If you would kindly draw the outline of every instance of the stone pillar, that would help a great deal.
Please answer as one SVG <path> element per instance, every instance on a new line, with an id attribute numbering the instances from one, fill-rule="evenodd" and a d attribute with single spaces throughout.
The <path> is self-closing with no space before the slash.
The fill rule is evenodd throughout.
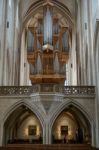
<path id="1" fill-rule="evenodd" d="M 49 125 L 49 144 L 52 144 L 52 137 L 53 139 L 52 134 L 52 129 Z"/>
<path id="2" fill-rule="evenodd" d="M 77 60 L 76 55 L 76 34 L 75 27 L 74 25 L 72 36 L 72 50 L 71 54 L 72 52 L 71 57 L 72 57 L 71 62 L 72 76 L 72 80 L 71 85 L 77 85 L 77 62 L 76 58 Z"/>
<path id="3" fill-rule="evenodd" d="M 93 25 L 93 19 L 92 15 L 93 17 L 92 10 L 92 0 L 88 1 L 89 0 L 82 0 L 80 3 L 78 0 L 78 13 L 79 13 L 77 17 L 77 41 L 80 41 L 76 44 L 78 44 L 77 47 L 79 53 L 79 57 L 77 58 L 81 57 L 80 58 L 78 66 L 79 72 L 78 70 L 79 74 L 78 75 L 80 76 L 79 81 L 81 77 L 81 82 L 80 81 L 77 83 L 81 83 L 82 85 L 94 85 L 95 83 L 95 72 L 94 61 L 95 63 L 94 57 L 93 40 L 94 40 L 93 37 L 93 30 L 94 32 Z"/>
<path id="4" fill-rule="evenodd" d="M 22 34 L 21 43 L 21 47 L 20 60 L 20 85 L 24 85 L 24 72 L 25 62 L 24 58 L 25 60 L 24 56 L 25 48 L 25 29 Z"/>
<path id="5" fill-rule="evenodd" d="M 99 94 L 97 94 L 96 101 L 96 119 L 95 117 L 96 121 L 96 147 L 99 148 Z M 99 87 L 98 88 L 97 86 L 97 91 L 95 92 L 99 92 Z M 99 85 L 99 84 L 98 82 L 98 87 Z"/>
<path id="6" fill-rule="evenodd" d="M 0 70 L 1 68 L 0 75 L 0 85 L 3 85 L 4 76 L 3 72 L 4 74 L 3 69 L 4 71 L 4 60 L 5 54 L 4 56 L 5 52 L 5 43 L 6 29 L 6 4 L 7 6 L 6 1 L 7 0 L 3 1 L 1 6 L 2 8 L 1 10 L 2 12 L 1 16 L 2 14 L 1 19 L 2 19 L 1 22 L 2 22 L 1 25 L 2 25 L 1 30 L 2 30 L 1 34 L 1 38 L 0 51 Z"/>
<path id="7" fill-rule="evenodd" d="M 43 128 L 43 144 L 51 144 L 51 137 L 50 133 L 49 120 L 48 122 L 49 118 L 50 117 L 46 116 L 45 121 L 45 126 Z"/>
<path id="8" fill-rule="evenodd" d="M 80 39 L 78 45 L 79 43 L 79 48 L 80 48 L 79 52 L 80 58 L 79 63 L 80 61 L 79 70 L 80 68 L 79 73 L 81 80 L 81 85 L 91 85 L 92 77 L 92 73 L 91 68 L 92 70 L 91 61 L 92 46 L 91 42 L 92 44 L 92 32 L 91 27 L 92 25 L 90 20 L 89 7 L 90 2 L 87 0 L 82 0 L 82 1 L 77 4 L 79 4 L 78 7 L 78 14 L 80 11 L 79 21 L 77 23 L 78 25 L 77 30 L 78 36 Z"/>
<path id="9" fill-rule="evenodd" d="M 11 0 L 11 2 L 8 0 L 6 5 L 6 11 L 5 9 L 6 13 L 5 18 L 6 18 L 5 23 L 5 33 L 4 37 L 5 35 L 4 44 L 4 54 L 3 58 L 4 56 L 3 67 L 4 65 L 3 72 L 3 85 L 12 85 L 13 68 L 13 59 L 14 43 L 14 20 L 15 22 L 14 17 L 15 19 L 14 14 L 14 1 Z"/>
<path id="10" fill-rule="evenodd" d="M 85 0 L 83 1 L 78 1 L 77 6 L 78 9 L 76 10 L 77 12 L 76 11 L 77 15 L 76 26 L 77 38 L 77 42 L 76 40 L 77 46 L 76 45 L 77 50 L 76 48 L 77 52 L 77 56 L 79 57 L 77 57 L 78 61 L 77 59 L 78 65 L 77 63 L 78 67 L 78 77 L 79 75 L 78 80 L 78 84 L 81 85 L 79 84 L 83 85 L 86 84 L 86 67 L 85 63 L 86 65 L 85 58 L 85 51 L 86 53 L 85 47 L 87 40 L 86 41 L 86 36 L 85 25 L 84 27 L 85 23 L 86 15 L 85 2 L 84 4 Z"/>
<path id="11" fill-rule="evenodd" d="M 1 123 L 0 126 L 0 146 L 4 145 L 3 144 L 3 135 L 4 137 L 3 132 L 3 123 Z"/>
<path id="12" fill-rule="evenodd" d="M 81 32 L 82 30 L 81 34 L 82 38 L 82 44 L 81 42 L 82 48 L 81 52 L 82 50 L 82 56 L 81 54 L 82 60 L 82 70 L 81 74 L 83 74 L 83 80 L 82 84 L 85 85 L 87 84 L 87 73 L 88 67 L 87 69 L 88 64 L 87 60 L 88 61 L 89 54 L 88 56 L 88 21 L 87 6 L 87 0 L 85 0 L 81 2 L 81 21 L 82 27 Z"/>
<path id="13" fill-rule="evenodd" d="M 13 48 L 14 46 L 13 51 L 13 61 L 12 66 L 13 70 L 12 75 L 12 85 L 18 85 L 19 83 L 19 67 L 20 63 L 19 58 L 20 58 L 19 54 L 20 42 L 18 41 L 21 41 L 20 30 L 20 25 L 19 12 L 20 14 L 19 4 L 18 0 L 17 0 L 15 1 L 14 2 L 14 37 Z"/>
<path id="14" fill-rule="evenodd" d="M 76 21 L 76 50 L 77 64 L 77 85 L 80 85 L 81 83 L 81 72 L 80 74 L 81 70 L 81 59 L 80 58 L 81 54 L 80 56 L 81 50 L 81 26 L 80 15 L 81 17 L 80 10 L 80 3 L 81 2 L 77 1 L 76 6 L 76 12 L 77 16 Z"/>
<path id="15" fill-rule="evenodd" d="M 94 57 L 93 44 L 93 25 L 92 10 L 92 0 L 88 1 L 87 2 L 87 7 L 88 13 L 87 11 L 88 15 L 88 40 L 89 44 L 88 53 L 88 74 L 87 78 L 88 82 L 88 85 L 93 85 L 94 82 L 95 84 L 95 82 L 93 78 L 94 77 L 95 77 L 94 73 L 95 75 L 95 71 L 94 68 L 95 70 L 94 63 L 94 59 L 93 55 Z"/>
<path id="16" fill-rule="evenodd" d="M 96 139 L 95 134 L 95 127 L 93 121 L 91 124 L 91 133 L 92 133 L 91 137 L 92 141 L 91 142 L 91 146 L 95 147 L 96 146 L 95 139 Z"/>
<path id="17" fill-rule="evenodd" d="M 2 41 L 3 33 L 2 35 L 3 29 L 3 25 L 4 27 L 3 22 L 3 20 L 4 16 L 3 18 L 4 13 L 3 15 L 4 11 L 3 13 L 4 9 L 3 5 L 4 1 L 2 0 L 0 2 L 0 34 L 1 32 L 0 37 L 0 66 L 1 70 L 2 70 L 3 63 L 2 65 L 3 61 L 3 52 L 2 45 L 3 39 Z M 0 70 L 0 85 L 2 85 L 2 71 L 1 72 Z"/>
<path id="18" fill-rule="evenodd" d="M 99 22 L 98 20 L 96 30 L 96 34 L 95 41 L 96 39 L 95 44 L 96 42 L 95 49 L 95 53 L 96 51 L 95 56 L 95 67 L 96 73 L 95 71 L 96 76 L 95 80 L 96 78 L 96 96 L 95 105 L 96 109 L 95 107 L 96 111 L 96 119 L 95 117 L 96 121 L 96 147 L 99 148 Z"/>
<path id="19" fill-rule="evenodd" d="M 46 124 L 43 128 L 43 144 L 46 144 Z"/>
<path id="20" fill-rule="evenodd" d="M 0 22 L 1 28 L 0 28 L 2 32 L 1 31 L 0 46 L 0 65 L 1 65 L 0 67 L 2 71 L 1 73 L 0 71 L 0 85 L 14 85 L 13 77 L 16 81 L 16 78 L 14 76 L 14 73 L 16 77 L 15 68 L 15 57 L 18 56 L 18 48 L 17 48 L 19 44 L 19 32 L 18 27 L 19 29 L 18 19 L 17 19 L 19 15 L 17 15 L 18 1 L 11 1 L 11 4 L 10 2 L 5 0 L 6 1 L 1 0 L 3 1 L 0 1 L 0 5 L 2 8 L 1 10 L 0 8 L 0 13 L 2 17 L 1 16 Z M 16 61 L 16 66 L 18 66 L 18 64 Z M 18 57 L 17 58 L 18 60 Z"/>
<path id="21" fill-rule="evenodd" d="M 21 41 L 21 45 L 20 60 L 20 85 L 29 85 L 29 65 L 27 59 L 27 50 L 26 35 L 25 30 L 24 28 L 22 35 Z"/>
<path id="22" fill-rule="evenodd" d="M 95 85 L 95 65 L 94 67 L 95 62 L 94 53 L 95 53 L 94 48 L 93 44 L 94 46 L 94 26 L 96 22 L 95 22 L 97 20 L 94 20 L 94 22 L 93 21 L 93 17 L 91 16 L 95 16 L 94 15 L 92 11 L 92 6 L 93 8 L 92 4 L 92 0 L 91 0 L 87 2 L 89 2 L 89 10 L 88 8 L 89 12 L 89 34 L 90 46 L 90 50 L 91 64 L 91 79 L 90 83 L 91 85 Z M 95 0 L 94 3 L 96 3 Z"/>
<path id="23" fill-rule="evenodd" d="M 46 120 L 46 140 L 45 144 L 49 144 L 49 124 L 47 118 Z"/>
<path id="24" fill-rule="evenodd" d="M 10 55 L 9 54 L 9 50 L 10 46 L 9 48 L 9 42 L 8 37 L 11 41 L 10 36 L 11 38 L 11 33 L 9 37 L 9 27 L 10 23 L 9 16 L 9 1 L 7 1 L 6 6 L 6 16 L 5 25 L 6 23 L 5 30 L 5 35 L 4 46 L 5 44 L 4 51 L 4 59 L 3 66 L 4 64 L 3 75 L 4 78 L 3 79 L 3 84 L 4 86 L 8 85 L 8 77 L 9 79 L 8 73 L 9 68 L 10 70 L 9 66 L 10 62 L 8 61 L 12 59 L 9 59 Z M 10 72 L 11 74 L 11 69 Z"/>
<path id="25" fill-rule="evenodd" d="M 2 6 L 3 4 L 1 11 L 2 11 L 2 15 L 0 15 L 4 17 L 1 17 L 2 21 L 2 26 L 1 30 L 2 28 L 1 36 L 2 38 L 0 44 L 1 49 L 0 52 L 0 65 L 1 65 L 0 67 L 2 71 L 1 70 L 0 77 L 0 84 L 3 85 L 14 85 L 14 82 L 17 82 L 15 81 L 19 79 L 15 79 L 16 74 L 15 72 L 15 57 L 17 56 L 18 52 L 18 48 L 15 47 L 18 47 L 18 42 L 16 41 L 19 41 L 18 30 L 16 27 L 16 24 L 18 24 L 17 15 L 16 16 L 17 6 L 18 6 L 17 1 L 15 1 L 11 0 L 11 2 L 8 0 L 6 2 L 6 0 L 2 2 Z M 17 66 L 18 66 L 18 62 L 16 65 Z M 17 37 L 16 39 L 16 35 L 17 33 Z M 19 68 L 18 71 L 19 73 Z"/>

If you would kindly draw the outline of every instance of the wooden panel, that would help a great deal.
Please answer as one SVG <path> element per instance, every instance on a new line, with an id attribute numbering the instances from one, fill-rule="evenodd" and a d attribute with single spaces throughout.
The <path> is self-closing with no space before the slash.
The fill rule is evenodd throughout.
<path id="1" fill-rule="evenodd" d="M 52 75 L 30 75 L 30 80 L 31 78 L 32 83 L 64 83 L 65 81 L 65 76 L 56 74 Z"/>
<path id="2" fill-rule="evenodd" d="M 52 145 L 34 144 L 35 145 L 31 144 L 10 144 L 12 145 L 7 145 L 7 147 L 0 147 L 0 150 L 18 150 L 16 149 L 21 150 L 34 150 L 32 149 L 37 150 L 58 150 L 56 149 L 61 150 L 99 150 L 99 149 L 94 148 L 89 145 L 81 144 L 57 144 L 53 145 L 55 144 Z"/>

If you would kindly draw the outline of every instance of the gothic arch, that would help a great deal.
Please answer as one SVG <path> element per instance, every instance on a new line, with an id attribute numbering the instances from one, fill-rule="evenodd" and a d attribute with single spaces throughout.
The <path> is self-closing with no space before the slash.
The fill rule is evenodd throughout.
<path id="1" fill-rule="evenodd" d="M 42 126 L 43 129 L 44 125 L 44 119 L 42 113 L 41 111 L 40 113 L 40 109 L 38 109 L 36 105 L 32 103 L 32 105 L 27 101 L 22 100 L 10 106 L 10 108 L 8 108 L 8 109 L 5 113 L 3 119 L 2 123 L 3 121 L 3 125 L 7 119 L 14 111 L 15 110 L 21 106 L 23 105 L 30 109 L 37 117 L 39 120 Z"/>
<path id="2" fill-rule="evenodd" d="M 92 141 L 92 145 L 96 144 L 95 143 L 94 138 L 95 140 L 95 130 L 94 132 L 95 127 L 95 123 L 93 118 L 88 112 L 85 107 L 84 107 L 79 103 L 75 101 L 69 100 L 67 101 L 66 101 L 60 104 L 58 108 L 57 106 L 57 108 L 53 113 L 50 119 L 49 124 L 49 134 L 50 144 L 51 142 L 51 138 L 52 130 L 54 123 L 57 118 L 61 113 L 62 111 L 71 105 L 78 109 L 85 117 L 88 121 L 90 125 L 91 129 Z"/>
<path id="3" fill-rule="evenodd" d="M 25 101 L 24 99 L 22 100 L 21 100 L 18 102 L 17 102 L 9 107 L 7 111 L 4 113 L 2 121 L 2 134 L 1 132 L 2 136 L 1 134 L 2 140 L 2 144 L 5 145 L 6 143 L 4 141 L 5 137 L 4 132 L 4 126 L 7 120 L 15 110 L 17 110 L 19 107 L 24 106 L 30 110 L 32 110 L 30 111 L 34 113 L 34 114 L 37 118 L 41 126 L 42 130 L 43 143 L 45 143 L 45 138 L 44 137 L 45 133 L 45 129 L 44 131 L 45 127 L 44 116 L 42 112 L 42 110 L 41 112 L 39 108 L 38 110 L 38 107 L 34 104 L 32 102 L 32 104 L 28 102 L 28 100 Z"/>
<path id="4" fill-rule="evenodd" d="M 52 128 L 54 122 L 61 112 L 66 108 L 71 105 L 72 105 L 82 112 L 82 115 L 83 113 L 85 117 L 86 117 L 90 124 L 95 121 L 91 118 L 93 118 L 87 111 L 85 107 L 84 107 L 79 103 L 75 101 L 71 101 L 69 100 L 67 101 L 66 101 L 59 105 L 59 106 L 54 112 L 51 117 L 50 122 L 50 127 Z"/>
<path id="5" fill-rule="evenodd" d="M 24 15 L 23 22 L 23 30 L 24 28 L 26 23 L 27 23 L 31 16 L 37 12 L 37 10 L 41 8 L 44 2 L 44 1 L 39 0 L 35 2 L 32 2 L 28 9 L 26 11 Z M 69 22 L 71 27 L 74 25 L 74 21 L 72 17 L 71 13 L 67 7 L 62 3 L 61 2 L 52 0 L 53 3 L 56 8 L 64 15 L 65 15 L 65 18 L 66 16 Z"/>
<path id="6" fill-rule="evenodd" d="M 23 16 L 22 24 L 21 37 L 21 46 L 20 50 L 21 48 L 20 54 L 21 52 L 20 57 L 20 85 L 29 85 L 30 81 L 29 77 L 28 75 L 26 80 L 25 75 L 26 70 L 28 73 L 26 74 L 29 74 L 29 68 L 30 68 L 28 63 L 27 60 L 26 56 L 27 54 L 27 46 L 26 44 L 27 36 L 26 32 L 27 33 L 25 29 L 28 28 L 29 21 L 31 20 L 31 17 L 38 13 L 38 9 L 39 11 L 41 7 L 42 8 L 44 2 L 43 0 L 41 1 L 39 0 L 35 2 L 31 2 L 30 8 L 29 5 L 25 12 Z M 69 27 L 69 37 L 70 53 L 70 57 L 72 57 L 72 53 L 74 54 L 74 58 L 75 62 L 76 62 L 76 53 L 75 49 L 76 44 L 75 43 L 76 41 L 75 37 L 76 33 L 75 26 L 75 18 L 72 13 L 68 7 L 67 5 L 66 7 L 65 3 L 63 4 L 64 3 L 57 1 L 59 0 L 52 0 L 53 3 L 59 14 L 61 14 L 64 19 L 67 23 Z M 72 82 L 74 83 L 72 84 L 78 84 L 76 83 L 77 79 L 76 70 L 75 72 L 75 79 L 71 80 L 69 84 Z M 74 67 L 75 66 L 74 68 L 76 68 L 76 63 L 75 64 L 73 60 Z M 70 72 L 74 70 L 70 68 L 70 65 L 69 66 Z M 24 68 L 24 64 L 26 64 L 25 66 Z M 70 64 L 70 62 L 68 63 Z"/>

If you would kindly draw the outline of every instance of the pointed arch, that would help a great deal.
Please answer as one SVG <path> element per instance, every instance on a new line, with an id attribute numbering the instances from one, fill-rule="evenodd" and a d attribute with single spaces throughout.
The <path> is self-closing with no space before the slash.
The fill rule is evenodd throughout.
<path id="1" fill-rule="evenodd" d="M 91 145 L 95 146 L 93 145 L 95 145 L 95 121 L 91 115 L 84 106 L 82 106 L 79 102 L 75 101 L 74 100 L 73 98 L 73 102 L 71 99 L 67 99 L 69 100 L 62 102 L 59 106 L 59 108 L 58 106 L 52 114 L 50 118 L 49 125 L 49 141 L 50 145 L 52 142 L 51 137 L 52 139 L 52 134 L 53 126 L 56 120 L 61 113 L 67 108 L 71 105 L 78 109 L 82 114 L 82 116 L 83 114 L 85 118 L 88 122 L 90 126 L 91 138 Z"/>
<path id="2" fill-rule="evenodd" d="M 40 122 L 43 130 L 44 125 L 44 121 L 43 114 L 40 110 L 39 108 L 38 110 L 38 108 L 33 102 L 32 105 L 30 105 L 32 104 L 27 101 L 21 100 L 20 101 L 10 106 L 10 108 L 8 108 L 8 109 L 5 113 L 3 117 L 3 122 L 2 120 L 3 124 L 4 124 L 9 116 L 18 108 L 21 106 L 25 106 L 31 110 L 36 116 Z"/>
<path id="3" fill-rule="evenodd" d="M 95 124 L 93 117 L 92 118 L 91 114 L 89 114 L 85 107 L 81 105 L 81 104 L 76 101 L 68 100 L 69 101 L 65 101 L 59 105 L 59 108 L 58 106 L 56 110 L 55 108 L 55 110 L 51 117 L 50 122 L 50 126 L 51 130 L 55 121 L 62 111 L 71 105 L 78 109 L 85 117 L 89 122 L 91 126 L 92 123 Z"/>
<path id="4" fill-rule="evenodd" d="M 44 1 L 39 0 L 35 2 L 32 2 L 30 6 L 26 11 L 23 17 L 24 17 L 23 20 L 23 29 L 26 23 L 27 23 L 31 16 L 34 16 L 32 15 L 36 13 L 38 9 L 42 8 Z M 52 1 L 53 3 L 56 8 L 60 10 L 58 11 L 61 11 L 63 15 L 65 15 L 67 18 L 69 22 L 71 27 L 74 26 L 74 21 L 71 14 L 70 10 L 61 2 L 53 0 Z"/>

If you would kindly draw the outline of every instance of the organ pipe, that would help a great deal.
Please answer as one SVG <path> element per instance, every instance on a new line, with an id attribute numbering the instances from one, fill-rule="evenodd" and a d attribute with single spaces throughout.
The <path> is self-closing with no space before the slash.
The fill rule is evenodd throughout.
<path id="1" fill-rule="evenodd" d="M 63 51 L 68 51 L 69 49 L 69 40 L 68 42 L 69 38 L 68 40 L 69 35 L 68 37 L 68 32 L 65 32 L 63 35 Z"/>
<path id="2" fill-rule="evenodd" d="M 33 51 L 34 39 L 33 35 L 29 30 L 27 33 L 27 49 L 30 53 L 31 52 Z"/>
<path id="3" fill-rule="evenodd" d="M 49 6 L 51 5 L 46 5 L 44 8 L 44 45 L 48 44 L 52 45 L 52 41 L 53 37 L 52 39 L 53 33 L 53 7 Z"/>

